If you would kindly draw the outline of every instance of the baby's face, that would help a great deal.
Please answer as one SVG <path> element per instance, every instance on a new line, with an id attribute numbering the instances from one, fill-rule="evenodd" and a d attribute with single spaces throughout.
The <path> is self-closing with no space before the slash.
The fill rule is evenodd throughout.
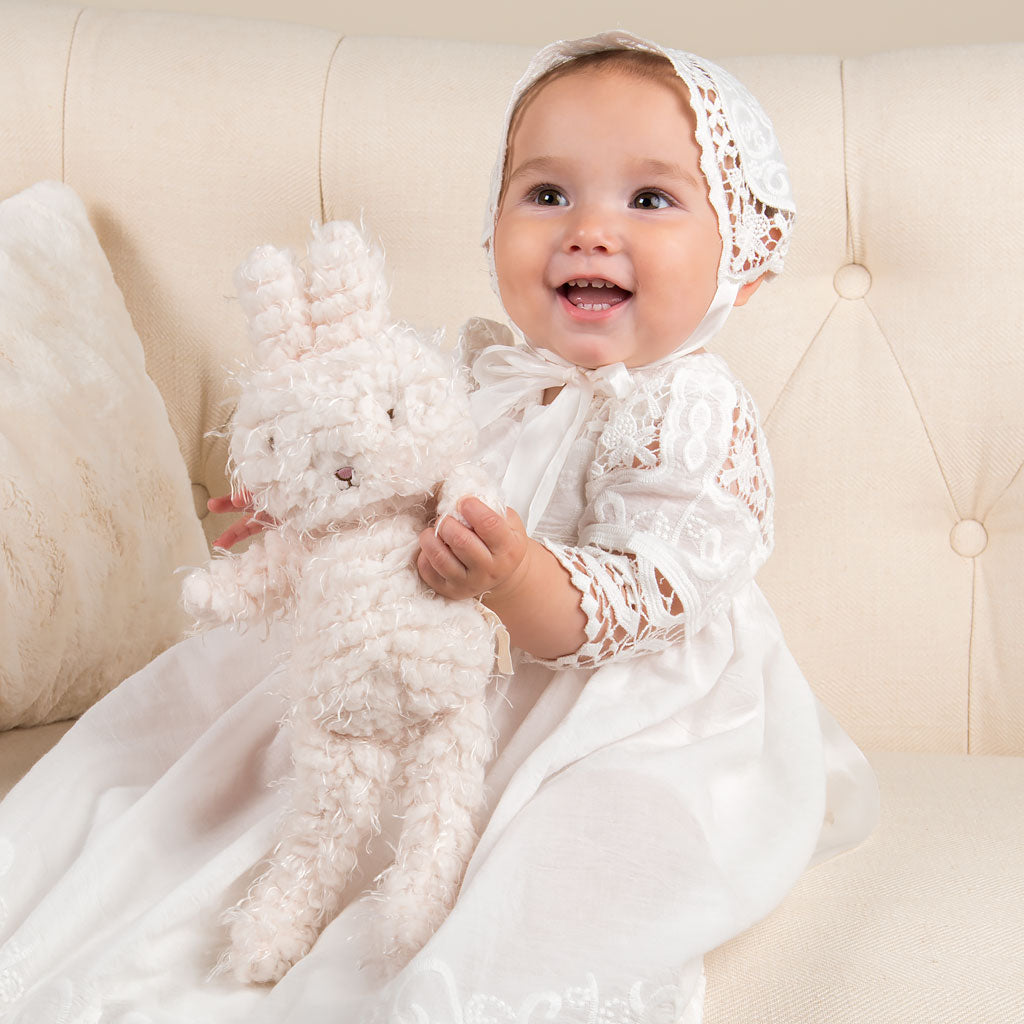
<path id="1" fill-rule="evenodd" d="M 617 362 L 636 367 L 665 356 L 684 342 L 703 318 L 715 294 L 722 243 L 699 161 L 693 114 L 680 91 L 663 82 L 644 80 L 624 73 L 584 70 L 550 81 L 527 100 L 510 142 L 507 178 L 495 228 L 494 253 L 501 298 L 510 317 L 534 345 L 549 350 L 578 365 L 592 368 Z"/>

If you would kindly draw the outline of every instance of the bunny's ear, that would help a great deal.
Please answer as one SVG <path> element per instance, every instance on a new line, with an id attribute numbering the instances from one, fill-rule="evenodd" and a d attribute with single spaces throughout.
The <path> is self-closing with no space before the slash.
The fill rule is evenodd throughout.
<path id="1" fill-rule="evenodd" d="M 266 245 L 254 249 L 235 272 L 234 282 L 241 305 L 248 322 L 248 332 L 258 362 L 269 368 L 297 358 L 313 346 L 313 331 L 310 320 L 304 273 L 291 252 Z"/>
<path id="2" fill-rule="evenodd" d="M 384 270 L 384 256 L 381 249 L 367 240 L 355 224 L 343 221 L 335 221 L 320 225 L 313 224 L 313 235 L 308 247 L 310 270 L 309 294 L 314 344 L 318 351 L 346 346 L 358 338 L 370 339 L 379 336 L 389 322 L 388 288 Z"/>

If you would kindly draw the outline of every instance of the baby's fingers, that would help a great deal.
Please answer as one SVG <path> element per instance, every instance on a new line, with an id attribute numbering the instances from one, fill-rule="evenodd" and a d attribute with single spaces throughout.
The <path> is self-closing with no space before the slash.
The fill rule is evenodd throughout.
<path id="1" fill-rule="evenodd" d="M 470 573 L 480 570 L 487 571 L 493 562 L 493 554 L 490 548 L 477 533 L 452 517 L 446 517 L 438 524 L 437 531 L 438 536 L 454 557 Z"/>
<path id="2" fill-rule="evenodd" d="M 233 503 L 230 495 L 207 499 L 207 506 L 208 510 L 213 513 L 220 514 L 236 511 L 236 508 Z"/>
<path id="3" fill-rule="evenodd" d="M 250 517 L 232 524 L 214 542 L 214 547 L 229 550 L 236 544 L 249 537 L 260 532 L 266 528 L 264 524 L 254 517 Z"/>
<path id="4" fill-rule="evenodd" d="M 465 579 L 467 572 L 466 567 L 455 555 L 444 540 L 435 535 L 434 530 L 428 529 L 421 533 L 420 537 L 421 555 L 441 580 L 448 582 L 460 582 Z"/>
<path id="5" fill-rule="evenodd" d="M 251 506 L 253 496 L 247 491 L 243 490 L 234 494 L 221 496 L 208 499 L 207 504 L 209 511 L 220 514 L 236 511 Z"/>
<path id="6" fill-rule="evenodd" d="M 477 498 L 471 497 L 459 502 L 459 511 L 479 539 L 493 555 L 499 555 L 520 547 L 525 541 L 525 531 L 516 512 L 510 508 L 504 516 L 491 509 Z"/>
<path id="7" fill-rule="evenodd" d="M 425 551 L 421 550 L 417 558 L 416 567 L 421 578 L 431 589 L 440 594 L 445 595 L 448 588 L 448 582 L 432 565 Z"/>

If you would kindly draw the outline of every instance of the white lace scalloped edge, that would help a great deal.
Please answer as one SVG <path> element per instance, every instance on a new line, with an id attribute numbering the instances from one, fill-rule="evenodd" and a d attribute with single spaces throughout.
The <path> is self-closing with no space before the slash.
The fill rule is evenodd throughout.
<path id="1" fill-rule="evenodd" d="M 387 1009 L 381 1009 L 367 1024 L 702 1024 L 705 978 L 702 970 L 694 991 L 686 992 L 677 985 L 637 981 L 626 990 L 603 993 L 594 973 L 586 973 L 581 984 L 564 988 L 561 992 L 542 991 L 523 996 L 517 1007 L 505 1000 L 483 992 L 462 995 L 451 967 L 440 959 L 432 958 L 411 966 Z M 426 984 L 432 1000 L 429 1007 L 418 1001 L 416 990 L 423 989 Z"/>

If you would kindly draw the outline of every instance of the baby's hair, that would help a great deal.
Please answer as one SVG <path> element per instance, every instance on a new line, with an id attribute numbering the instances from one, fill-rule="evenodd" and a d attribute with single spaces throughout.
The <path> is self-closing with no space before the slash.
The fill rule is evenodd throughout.
<path id="1" fill-rule="evenodd" d="M 661 82 L 676 90 L 683 100 L 686 111 L 690 111 L 690 99 L 688 87 L 677 74 L 670 60 L 664 55 L 648 51 L 620 49 L 612 49 L 581 55 L 550 68 L 528 87 L 518 99 L 511 115 L 507 134 L 501 185 L 499 193 L 499 205 L 504 195 L 511 153 L 511 143 L 526 106 L 538 92 L 553 81 L 575 74 L 591 71 L 606 74 L 621 73 L 641 80 Z"/>

